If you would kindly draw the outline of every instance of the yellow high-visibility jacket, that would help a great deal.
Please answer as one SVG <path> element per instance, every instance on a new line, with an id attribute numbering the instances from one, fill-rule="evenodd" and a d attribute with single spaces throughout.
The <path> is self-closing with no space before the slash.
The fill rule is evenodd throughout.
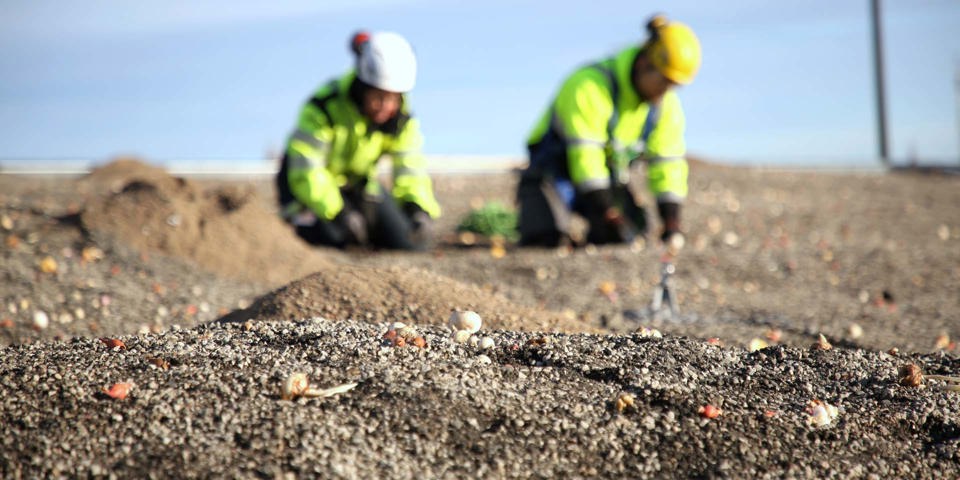
<path id="1" fill-rule="evenodd" d="M 630 160 L 641 158 L 647 162 L 647 184 L 658 202 L 682 203 L 687 194 L 688 167 L 684 139 L 685 119 L 679 98 L 673 90 L 667 92 L 657 106 L 640 100 L 631 79 L 631 70 L 637 55 L 642 53 L 639 47 L 634 46 L 600 62 L 580 68 L 565 80 L 547 112 L 543 115 L 528 139 L 532 154 L 531 162 L 552 163 L 554 173 L 571 180 L 578 194 L 611 187 L 611 180 L 625 180 Z"/>
<path id="2" fill-rule="evenodd" d="M 286 149 L 288 186 L 296 202 L 309 209 L 322 219 L 331 220 L 341 212 L 344 202 L 339 188 L 364 185 L 365 192 L 376 195 L 382 191 L 376 178 L 377 164 L 383 155 L 391 156 L 393 164 L 393 197 L 398 203 L 413 202 L 434 218 L 440 216 L 440 207 L 434 196 L 431 180 L 425 169 L 425 159 L 421 151 L 423 142 L 418 120 L 410 116 L 406 95 L 393 132 L 375 128 L 371 125 L 349 93 L 356 74 L 352 71 L 321 87 L 301 110 L 296 130 L 290 136 Z"/>

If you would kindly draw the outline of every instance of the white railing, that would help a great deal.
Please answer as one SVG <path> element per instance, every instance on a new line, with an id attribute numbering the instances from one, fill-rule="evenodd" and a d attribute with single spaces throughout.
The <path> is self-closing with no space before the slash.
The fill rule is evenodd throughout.
<path id="1" fill-rule="evenodd" d="M 172 175 L 189 176 L 250 176 L 273 175 L 278 169 L 278 163 L 274 160 L 255 160 L 247 159 L 225 160 L 181 160 L 140 160 L 146 163 L 162 167 Z M 427 155 L 427 171 L 436 174 L 461 173 L 492 173 L 508 171 L 521 166 L 525 163 L 525 159 L 520 157 L 485 155 Z M 109 160 L 102 161 L 80 160 L 31 160 L 9 159 L 0 161 L 0 174 L 43 175 L 82 175 L 88 173 L 94 168 L 109 163 Z M 390 173 L 390 164 L 387 160 L 378 165 L 383 173 Z"/>

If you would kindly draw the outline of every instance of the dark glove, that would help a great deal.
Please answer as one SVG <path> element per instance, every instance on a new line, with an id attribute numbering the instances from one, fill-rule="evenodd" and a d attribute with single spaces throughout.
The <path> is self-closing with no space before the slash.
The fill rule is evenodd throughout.
<path id="1" fill-rule="evenodd" d="M 354 243 L 360 245 L 365 245 L 368 240 L 368 234 L 366 220 L 361 213 L 351 208 L 345 206 L 343 210 L 334 218 L 333 223 L 337 225 L 346 235 L 346 243 Z"/>
<path id="2" fill-rule="evenodd" d="M 620 241 L 629 243 L 633 241 L 637 234 L 632 224 L 617 207 L 609 207 L 605 213 L 604 218 L 607 224 L 614 231 L 615 231 Z"/>
<path id="3" fill-rule="evenodd" d="M 582 212 L 586 217 L 605 218 L 607 212 L 614 204 L 611 190 L 606 189 L 600 189 L 581 194 L 580 199 Z"/>
<path id="4" fill-rule="evenodd" d="M 685 239 L 680 229 L 680 218 L 681 204 L 673 202 L 658 202 L 658 209 L 663 227 L 660 238 L 664 245 L 674 254 L 678 253 L 685 243 Z"/>
<path id="5" fill-rule="evenodd" d="M 658 202 L 658 209 L 662 224 L 661 240 L 665 241 L 675 233 L 680 233 L 680 213 L 681 207 L 679 203 L 671 202 Z"/>
<path id="6" fill-rule="evenodd" d="M 611 206 L 606 209 L 604 213 L 604 221 L 609 225 L 615 228 L 619 228 L 626 225 L 627 221 L 622 212 L 616 207 Z"/>
<path id="7" fill-rule="evenodd" d="M 613 205 L 611 190 L 596 190 L 582 195 L 582 205 L 584 213 L 590 225 L 590 233 L 587 240 L 596 243 L 621 242 L 632 242 L 636 233 L 631 223 L 624 215 L 620 208 Z"/>
<path id="8" fill-rule="evenodd" d="M 413 243 L 420 248 L 425 248 L 433 237 L 434 223 L 432 217 L 418 205 L 411 202 L 405 203 L 403 209 L 411 223 L 412 230 L 411 235 Z"/>

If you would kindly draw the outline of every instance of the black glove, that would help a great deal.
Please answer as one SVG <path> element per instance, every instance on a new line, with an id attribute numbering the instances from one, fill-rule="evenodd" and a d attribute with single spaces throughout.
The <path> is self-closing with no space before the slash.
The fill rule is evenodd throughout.
<path id="1" fill-rule="evenodd" d="M 633 241 L 636 233 L 630 221 L 626 218 L 621 210 L 613 204 L 612 192 L 607 189 L 591 191 L 581 196 L 582 210 L 590 225 L 590 232 L 587 240 L 592 243 L 627 242 Z"/>
<path id="2" fill-rule="evenodd" d="M 580 196 L 580 201 L 583 213 L 587 217 L 604 218 L 607 212 L 613 205 L 612 192 L 608 189 L 599 189 L 585 193 Z"/>
<path id="3" fill-rule="evenodd" d="M 365 245 L 368 240 L 368 234 L 366 220 L 360 212 L 346 206 L 333 220 L 333 223 L 337 225 L 345 234 L 346 238 L 346 243 L 352 243 L 360 245 Z"/>
<path id="4" fill-rule="evenodd" d="M 604 218 L 607 224 L 616 234 L 619 241 L 626 242 L 628 243 L 633 241 L 637 234 L 632 224 L 617 207 L 609 207 L 605 213 Z"/>
<path id="5" fill-rule="evenodd" d="M 614 202 L 618 204 L 622 207 L 622 212 L 624 216 L 630 223 L 632 228 L 638 236 L 646 237 L 648 229 L 648 225 L 645 208 L 635 199 L 633 194 L 628 185 L 622 184 L 617 184 L 612 189 L 613 197 L 618 201 Z"/>
<path id="6" fill-rule="evenodd" d="M 672 234 L 680 232 L 680 216 L 681 206 L 679 203 L 671 202 L 666 202 L 660 201 L 657 205 L 662 224 L 661 240 L 667 240 Z"/>
<path id="7" fill-rule="evenodd" d="M 660 237 L 661 241 L 675 254 L 683 247 L 685 238 L 680 230 L 680 218 L 681 204 L 674 202 L 658 202 L 658 209 L 663 227 Z"/>
<path id="8" fill-rule="evenodd" d="M 426 248 L 433 237 L 434 223 L 432 217 L 418 205 L 412 202 L 404 203 L 403 209 L 411 223 L 412 230 L 411 235 L 411 240 L 419 248 Z"/>

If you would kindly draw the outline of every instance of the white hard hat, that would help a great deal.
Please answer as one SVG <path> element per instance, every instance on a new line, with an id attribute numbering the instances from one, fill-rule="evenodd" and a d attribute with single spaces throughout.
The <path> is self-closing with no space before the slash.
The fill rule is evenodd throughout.
<path id="1" fill-rule="evenodd" d="M 358 60 L 357 76 L 364 82 L 377 88 L 392 92 L 405 93 L 413 89 L 415 83 L 417 66 L 415 57 L 412 47 L 401 35 L 391 32 L 378 32 L 371 35 L 369 39 L 362 46 Z"/>

